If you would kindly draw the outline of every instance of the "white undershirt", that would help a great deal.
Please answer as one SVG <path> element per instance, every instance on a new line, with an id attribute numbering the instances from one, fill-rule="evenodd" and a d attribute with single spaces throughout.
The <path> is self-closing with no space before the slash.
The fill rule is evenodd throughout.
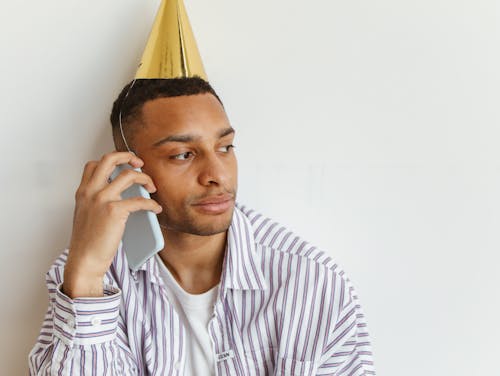
<path id="1" fill-rule="evenodd" d="M 185 371 L 183 375 L 191 376 L 206 375 L 215 375 L 215 356 L 211 339 L 210 340 L 208 329 L 208 324 L 214 312 L 214 306 L 217 296 L 220 283 L 215 286 L 211 289 L 201 294 L 191 294 L 187 292 L 182 288 L 162 261 L 157 253 L 155 256 L 158 262 L 161 275 L 165 283 L 168 297 L 173 304 L 180 318 L 186 329 L 187 334 Z"/>

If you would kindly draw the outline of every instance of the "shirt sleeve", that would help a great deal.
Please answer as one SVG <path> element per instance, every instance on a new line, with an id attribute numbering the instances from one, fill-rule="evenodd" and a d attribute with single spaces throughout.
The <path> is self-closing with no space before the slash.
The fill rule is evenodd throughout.
<path id="1" fill-rule="evenodd" d="M 29 354 L 29 369 L 30 375 L 70 375 L 74 374 L 85 375 L 113 375 L 118 374 L 117 354 L 119 350 L 115 342 L 121 298 L 121 289 L 104 283 L 104 297 L 84 297 L 71 299 L 61 291 L 65 257 L 67 253 L 67 249 L 46 274 L 46 282 L 49 294 L 49 305 L 36 343 Z"/>
<path id="2" fill-rule="evenodd" d="M 366 375 L 376 375 L 375 371 L 370 339 L 364 314 L 354 288 L 348 279 L 345 280 L 347 303 L 339 310 L 333 330 L 329 333 L 326 344 L 324 348 L 319 367 L 316 372 L 317 375 L 353 376 Z"/>

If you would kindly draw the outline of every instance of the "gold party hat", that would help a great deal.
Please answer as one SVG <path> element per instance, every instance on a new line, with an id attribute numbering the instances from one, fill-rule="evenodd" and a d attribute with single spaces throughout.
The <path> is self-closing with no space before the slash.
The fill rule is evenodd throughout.
<path id="1" fill-rule="evenodd" d="M 135 78 L 140 79 L 144 78 L 148 79 L 167 78 L 190 77 L 197 75 L 207 81 L 207 78 L 190 23 L 182 0 L 162 0 L 161 4 L 159 9 L 145 49 L 142 56 Z"/>

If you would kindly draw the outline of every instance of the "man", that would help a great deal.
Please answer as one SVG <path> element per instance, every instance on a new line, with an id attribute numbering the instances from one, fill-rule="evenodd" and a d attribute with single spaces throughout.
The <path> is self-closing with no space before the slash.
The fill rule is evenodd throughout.
<path id="1" fill-rule="evenodd" d="M 210 85 L 199 77 L 164 80 L 137 80 L 126 101 L 127 86 L 115 103 L 111 117 L 115 144 L 118 151 L 104 155 L 100 160 L 87 163 L 77 192 L 73 230 L 70 245 L 46 274 L 50 303 L 38 341 L 30 354 L 30 374 L 231 375 L 363 375 L 374 374 L 369 340 L 362 311 L 352 285 L 334 261 L 323 252 L 272 220 L 236 202 L 237 184 L 237 162 L 233 147 L 235 133 L 217 96 Z M 129 270 L 120 242 L 129 213 L 138 210 L 151 210 L 157 212 L 166 244 L 156 257 L 150 259 L 135 273 Z M 133 183 L 143 184 L 153 199 L 121 200 L 119 194 Z M 107 178 L 120 162 L 143 168 L 141 173 L 129 169 L 109 184 Z M 117 115 L 121 107 L 128 143 L 137 154 L 126 152 L 118 130 Z M 185 312 L 197 312 L 192 320 Z M 200 311 L 192 310 L 196 302 Z"/>
<path id="2" fill-rule="evenodd" d="M 116 150 L 86 164 L 75 197 L 76 201 L 70 245 L 53 264 L 46 275 L 50 301 L 38 340 L 29 355 L 29 370 L 33 375 L 374 375 L 370 343 L 363 314 L 353 287 L 340 267 L 326 254 L 276 222 L 237 202 L 237 162 L 233 143 L 235 135 L 220 99 L 208 82 L 181 1 L 163 0 L 135 79 L 123 89 L 113 106 L 111 120 Z M 129 214 L 140 210 L 150 210 L 157 214 L 165 244 L 163 249 L 134 271 L 128 266 L 121 240 Z M 121 193 L 133 184 L 142 184 L 151 194 L 151 198 L 121 199 Z M 113 181 L 108 180 L 116 166 L 125 162 L 142 170 L 125 169 Z"/>

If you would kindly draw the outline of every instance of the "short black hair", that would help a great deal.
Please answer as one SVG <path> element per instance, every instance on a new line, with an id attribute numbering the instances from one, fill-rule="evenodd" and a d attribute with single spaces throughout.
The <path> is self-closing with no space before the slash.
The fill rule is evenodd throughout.
<path id="1" fill-rule="evenodd" d="M 138 119 L 141 113 L 142 106 L 148 101 L 164 97 L 171 97 L 209 93 L 215 96 L 224 108 L 221 100 L 209 82 L 198 76 L 192 77 L 187 77 L 163 79 L 136 79 L 130 82 L 124 87 L 116 100 L 114 101 L 110 117 L 112 127 L 113 137 L 118 150 L 126 150 L 121 136 L 119 121 L 120 112 L 121 110 L 121 119 L 123 128 L 133 121 Z"/>

